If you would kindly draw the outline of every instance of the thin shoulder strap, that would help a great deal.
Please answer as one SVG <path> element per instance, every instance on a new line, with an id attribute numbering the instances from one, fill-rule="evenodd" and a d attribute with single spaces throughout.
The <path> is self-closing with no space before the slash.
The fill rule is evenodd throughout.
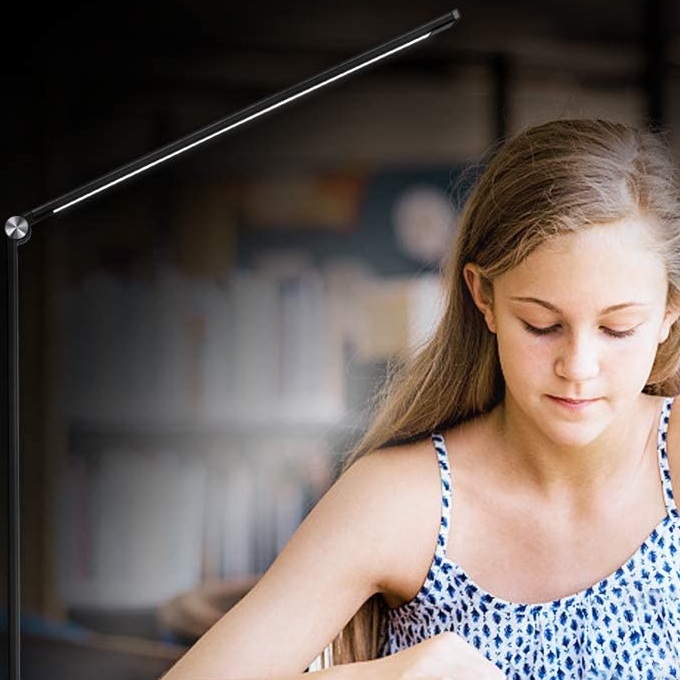
<path id="1" fill-rule="evenodd" d="M 667 435 L 670 412 L 673 402 L 673 396 L 665 399 L 662 407 L 658 431 L 657 448 L 660 472 L 666 507 L 669 515 L 678 516 L 678 511 L 674 497 L 667 453 Z"/>
<path id="2" fill-rule="evenodd" d="M 433 433 L 432 439 L 437 455 L 440 472 L 441 480 L 442 497 L 440 526 L 436 551 L 436 556 L 443 558 L 446 553 L 448 539 L 450 519 L 451 497 L 451 476 L 448 453 L 446 449 L 444 438 L 440 433 Z"/>

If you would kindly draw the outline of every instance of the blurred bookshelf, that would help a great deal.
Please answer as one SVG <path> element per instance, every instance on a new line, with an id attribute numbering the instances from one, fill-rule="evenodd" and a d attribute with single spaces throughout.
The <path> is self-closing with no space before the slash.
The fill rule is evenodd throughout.
<path id="1" fill-rule="evenodd" d="M 237 578 L 264 572 L 303 518 L 332 482 L 343 456 L 359 434 L 370 398 L 382 378 L 386 359 L 422 339 L 423 317 L 432 320 L 440 289 L 437 277 L 376 279 L 347 261 L 323 272 L 312 266 L 290 268 L 291 256 L 283 255 L 278 272 L 269 260 L 265 272 L 237 271 L 223 284 L 196 281 L 167 269 L 153 282 L 131 284 L 98 272 L 72 289 L 68 294 L 71 380 L 65 403 L 69 427 L 68 454 L 59 485 L 59 588 L 64 601 L 73 609 L 154 607 L 206 580 Z"/>
<path id="2" fill-rule="evenodd" d="M 24 630 L 34 649 L 27 659 L 28 679 L 42 664 L 41 650 L 54 655 L 54 668 L 87 667 L 90 658 L 120 655 L 122 663 L 166 667 L 259 578 L 337 475 L 343 460 L 368 425 L 371 401 L 393 359 L 418 347 L 432 330 L 441 311 L 442 293 L 438 262 L 422 262 L 405 250 L 394 227 L 395 208 L 406 191 L 434 187 L 445 197 L 451 178 L 451 169 L 431 168 L 266 179 L 240 185 L 211 183 L 172 206 L 175 221 L 167 231 L 154 226 L 154 208 L 137 195 L 132 218 L 120 207 L 102 220 L 102 230 L 92 229 L 92 214 L 75 218 L 68 229 L 54 230 L 32 244 L 43 260 L 39 283 L 27 299 L 25 321 L 36 372 L 29 376 L 38 399 L 28 402 L 27 423 L 43 423 L 42 428 L 27 430 L 25 478 L 26 578 Z M 197 219 L 203 226 L 200 240 L 191 239 L 191 226 Z M 83 639 L 61 639 L 75 627 Z M 114 233 L 105 224 L 125 225 Z M 417 211 L 414 220 L 432 218 Z"/>

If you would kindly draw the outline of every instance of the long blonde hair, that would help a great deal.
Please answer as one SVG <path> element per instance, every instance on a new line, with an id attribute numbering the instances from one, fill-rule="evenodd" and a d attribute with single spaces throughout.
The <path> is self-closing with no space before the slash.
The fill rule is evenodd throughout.
<path id="1" fill-rule="evenodd" d="M 462 272 L 465 263 L 476 262 L 489 286 L 497 276 L 517 265 L 546 239 L 593 225 L 618 221 L 636 215 L 650 225 L 659 255 L 665 260 L 669 283 L 669 299 L 680 296 L 680 188 L 675 163 L 666 140 L 659 134 L 604 120 L 573 119 L 553 121 L 523 130 L 497 149 L 469 196 L 461 216 L 457 246 L 443 267 L 446 295 L 443 315 L 429 342 L 411 358 L 398 365 L 375 398 L 373 423 L 344 461 L 343 472 L 361 456 L 388 445 L 418 440 L 436 429 L 453 426 L 492 409 L 503 399 L 504 385 L 494 335 L 489 332 L 464 283 Z M 373 659 L 378 656 L 385 602 L 379 593 L 364 604 L 332 643 L 334 664 Z M 680 328 L 675 323 L 667 340 L 660 346 L 644 392 L 672 396 L 680 392 Z"/>

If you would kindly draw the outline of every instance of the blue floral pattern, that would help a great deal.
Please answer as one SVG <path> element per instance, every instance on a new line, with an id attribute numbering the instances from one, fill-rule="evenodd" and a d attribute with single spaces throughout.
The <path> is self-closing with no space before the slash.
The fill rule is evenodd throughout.
<path id="1" fill-rule="evenodd" d="M 388 611 L 383 623 L 380 657 L 388 655 L 445 631 L 457 632 L 501 669 L 509 680 L 663 680 L 680 677 L 680 557 L 679 514 L 674 500 L 666 448 L 666 434 L 673 398 L 663 401 L 657 440 L 658 461 L 667 514 L 628 560 L 612 574 L 593 585 L 573 595 L 545 603 L 527 604 L 509 602 L 485 592 L 455 563 L 446 557 L 451 497 L 451 474 L 443 436 L 437 432 L 432 435 L 441 473 L 442 503 L 440 530 L 433 560 L 422 588 L 410 602 Z"/>

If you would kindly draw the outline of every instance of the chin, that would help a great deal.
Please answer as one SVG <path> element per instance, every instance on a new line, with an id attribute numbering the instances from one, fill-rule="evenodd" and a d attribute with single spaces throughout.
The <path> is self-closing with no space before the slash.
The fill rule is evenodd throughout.
<path id="1" fill-rule="evenodd" d="M 612 424 L 612 414 L 608 408 L 608 400 L 600 397 L 576 402 L 565 401 L 551 395 L 542 395 L 538 403 L 530 411 L 535 424 L 545 437 L 558 446 L 565 447 L 585 447 L 591 444 L 601 436 Z"/>
<path id="2" fill-rule="evenodd" d="M 585 448 L 591 445 L 602 435 L 605 430 L 603 426 L 598 427 L 594 425 L 573 424 L 571 427 L 561 427 L 557 426 L 553 428 L 544 430 L 544 434 L 555 446 L 567 448 Z"/>
<path id="3" fill-rule="evenodd" d="M 539 425 L 556 445 L 568 447 L 588 447 L 614 425 L 615 415 L 611 410 L 610 399 L 599 398 L 575 404 L 556 402 L 554 398 L 547 397 L 548 406 L 543 412 L 545 419 Z"/>

